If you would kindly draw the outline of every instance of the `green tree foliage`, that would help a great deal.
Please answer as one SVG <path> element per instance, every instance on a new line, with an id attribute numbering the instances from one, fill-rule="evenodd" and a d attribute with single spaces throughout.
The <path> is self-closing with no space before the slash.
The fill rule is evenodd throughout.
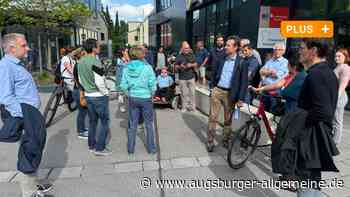
<path id="1" fill-rule="evenodd" d="M 123 20 L 119 22 L 119 26 L 117 27 L 115 27 L 115 31 L 113 33 L 113 51 L 117 51 L 120 48 L 126 47 L 127 41 L 127 34 L 128 30 L 127 23 Z"/>
<path id="2" fill-rule="evenodd" d="M 4 26 L 5 20 L 5 14 L 9 6 L 10 2 L 10 0 L 0 0 L 0 32 L 3 26 Z"/>
<path id="3" fill-rule="evenodd" d="M 105 11 L 102 5 L 102 9 L 100 10 L 102 10 L 101 14 L 103 19 L 104 19 L 106 26 L 107 24 L 108 33 L 108 37 L 111 38 L 112 38 L 113 31 L 114 29 L 114 25 L 110 15 L 108 7 L 106 5 Z"/>
<path id="4" fill-rule="evenodd" d="M 115 19 L 115 23 L 113 23 L 113 21 L 111 18 L 108 7 L 104 8 L 102 6 L 102 12 L 101 14 L 104 20 L 107 25 L 109 34 L 109 37 L 112 41 L 112 47 L 114 52 L 115 52 L 120 48 L 125 47 L 127 42 L 127 35 L 128 29 L 127 24 L 124 20 L 120 21 L 119 18 L 118 11 L 116 14 Z"/>
<path id="5" fill-rule="evenodd" d="M 20 25 L 31 28 L 36 27 L 38 30 L 51 31 L 67 32 L 70 26 L 77 24 L 84 24 L 89 16 L 93 15 L 92 14 L 88 7 L 84 4 L 76 0 L 13 0 L 9 3 L 5 4 L 4 8 L 0 8 L 1 9 L 5 10 L 5 12 L 2 12 L 4 16 L 2 21 L 0 15 L 0 25 L 6 26 L 9 25 Z M 2 5 L 2 1 L 8 1 L 6 0 L 0 0 Z"/>

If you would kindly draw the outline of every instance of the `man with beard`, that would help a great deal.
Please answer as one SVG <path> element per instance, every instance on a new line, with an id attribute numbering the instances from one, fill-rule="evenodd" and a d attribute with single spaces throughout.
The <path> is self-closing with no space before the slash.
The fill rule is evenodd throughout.
<path id="1" fill-rule="evenodd" d="M 224 59 L 226 55 L 225 52 L 224 45 L 225 43 L 224 36 L 220 35 L 216 37 L 216 47 L 211 50 L 209 54 L 207 66 L 207 73 L 211 73 L 211 79 L 208 80 L 211 81 L 212 81 L 213 77 L 213 70 L 215 69 L 214 67 L 220 59 Z M 213 87 L 212 83 L 210 81 L 209 84 L 210 89 L 214 88 Z"/>

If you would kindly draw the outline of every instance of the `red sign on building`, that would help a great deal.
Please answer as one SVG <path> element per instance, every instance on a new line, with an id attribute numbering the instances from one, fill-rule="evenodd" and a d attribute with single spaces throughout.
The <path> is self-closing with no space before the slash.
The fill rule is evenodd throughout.
<path id="1" fill-rule="evenodd" d="M 289 14 L 289 8 L 287 7 L 270 7 L 270 18 L 269 27 L 272 28 L 280 28 L 281 21 L 286 20 L 288 20 Z"/>

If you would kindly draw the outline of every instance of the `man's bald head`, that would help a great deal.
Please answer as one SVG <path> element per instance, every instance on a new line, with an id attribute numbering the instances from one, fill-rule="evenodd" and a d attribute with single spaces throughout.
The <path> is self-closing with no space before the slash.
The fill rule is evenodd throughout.
<path id="1" fill-rule="evenodd" d="M 245 38 L 243 39 L 241 39 L 240 42 L 240 46 L 241 48 L 247 45 L 250 45 L 250 40 Z"/>
<path id="2" fill-rule="evenodd" d="M 191 48 L 188 42 L 187 41 L 183 41 L 181 45 L 181 52 L 185 54 L 187 54 L 191 52 Z"/>

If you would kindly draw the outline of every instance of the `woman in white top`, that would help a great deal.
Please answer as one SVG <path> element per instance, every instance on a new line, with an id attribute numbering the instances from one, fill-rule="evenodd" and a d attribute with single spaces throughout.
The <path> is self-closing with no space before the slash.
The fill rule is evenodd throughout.
<path id="1" fill-rule="evenodd" d="M 66 54 L 62 57 L 60 67 L 61 72 L 61 76 L 63 77 L 64 82 L 67 86 L 70 91 L 73 91 L 74 89 L 74 76 L 73 74 L 74 66 L 76 63 L 74 59 L 73 58 L 72 54 L 69 54 L 73 51 L 72 48 L 68 48 L 67 50 L 66 48 Z"/>
<path id="2" fill-rule="evenodd" d="M 163 47 L 160 47 L 157 54 L 157 65 L 156 70 L 160 70 L 164 68 L 165 66 L 166 68 L 166 56 L 165 56 Z"/>
<path id="3" fill-rule="evenodd" d="M 338 101 L 334 119 L 333 128 L 334 136 L 333 138 L 336 144 L 339 144 L 341 141 L 343 126 L 343 121 L 344 109 L 348 101 L 348 97 L 346 92 L 345 90 L 349 83 L 350 77 L 350 67 L 348 64 L 350 58 L 348 50 L 343 48 L 344 49 L 338 49 L 335 55 L 335 60 L 337 65 L 334 71 L 337 77 L 339 82 Z"/>
<path id="4" fill-rule="evenodd" d="M 118 97 L 119 109 L 122 113 L 126 112 L 125 101 L 125 96 L 122 92 L 120 87 L 120 83 L 122 78 L 123 69 L 126 67 L 130 60 L 128 49 L 129 48 L 120 48 L 117 53 L 117 57 L 116 68 L 117 66 L 116 73 L 116 89 L 118 93 L 119 91 Z"/>

